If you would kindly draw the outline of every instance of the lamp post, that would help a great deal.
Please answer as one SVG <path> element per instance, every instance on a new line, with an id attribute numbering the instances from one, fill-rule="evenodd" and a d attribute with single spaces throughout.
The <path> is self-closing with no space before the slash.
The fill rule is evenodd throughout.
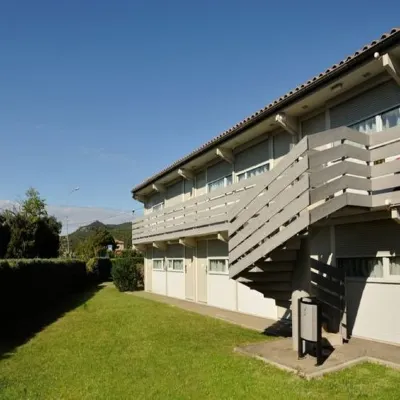
<path id="1" fill-rule="evenodd" d="M 67 248 L 67 254 L 69 258 L 70 256 L 70 244 L 69 240 L 68 223 L 68 214 L 66 217 L 66 230 Z M 73 193 L 79 190 L 80 188 L 81 187 L 77 186 L 68 193 L 67 203 L 67 207 L 68 205 L 69 196 Z"/>

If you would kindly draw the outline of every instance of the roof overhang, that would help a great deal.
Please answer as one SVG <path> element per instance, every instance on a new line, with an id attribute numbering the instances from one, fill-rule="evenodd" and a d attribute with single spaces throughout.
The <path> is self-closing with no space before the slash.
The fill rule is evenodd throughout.
<path id="1" fill-rule="evenodd" d="M 400 47 L 393 48 L 400 43 L 400 30 L 393 30 L 391 34 L 350 57 L 340 64 L 330 69 L 297 88 L 293 91 L 236 125 L 232 128 L 176 162 L 132 189 L 132 194 L 135 199 L 141 199 L 154 191 L 153 183 L 164 185 L 180 177 L 179 169 L 185 169 L 193 171 L 216 159 L 216 148 L 223 146 L 224 149 L 233 149 L 261 134 L 275 131 L 281 127 L 282 123 L 277 115 L 281 113 L 291 119 L 299 118 L 319 108 L 326 103 L 343 93 L 384 72 L 385 69 L 380 58 L 375 55 L 391 50 L 393 56 L 400 59 Z M 340 82 L 340 91 L 332 90 Z"/>

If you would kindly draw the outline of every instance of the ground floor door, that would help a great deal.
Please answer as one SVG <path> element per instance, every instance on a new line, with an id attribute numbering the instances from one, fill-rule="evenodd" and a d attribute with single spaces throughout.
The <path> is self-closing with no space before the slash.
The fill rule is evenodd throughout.
<path id="1" fill-rule="evenodd" d="M 147 258 L 146 260 L 145 279 L 145 290 L 151 292 L 152 290 L 152 270 L 151 259 Z"/>
<path id="2" fill-rule="evenodd" d="M 167 295 L 166 271 L 164 270 L 155 270 L 153 269 L 151 274 L 152 278 L 152 292 L 163 295 Z"/>
<path id="3" fill-rule="evenodd" d="M 346 278 L 346 297 L 349 331 L 352 336 L 375 340 L 392 343 L 400 344 L 400 308 L 396 305 L 400 296 L 400 283 L 393 283 L 368 282 L 356 279 Z"/>
<path id="4" fill-rule="evenodd" d="M 202 241 L 198 243 L 197 253 L 196 272 L 197 298 L 197 302 L 207 303 L 207 258 L 206 245 L 206 241 Z"/>
<path id="5" fill-rule="evenodd" d="M 194 249 L 186 246 L 185 251 L 185 298 L 189 300 L 195 300 L 195 278 L 194 253 Z"/>

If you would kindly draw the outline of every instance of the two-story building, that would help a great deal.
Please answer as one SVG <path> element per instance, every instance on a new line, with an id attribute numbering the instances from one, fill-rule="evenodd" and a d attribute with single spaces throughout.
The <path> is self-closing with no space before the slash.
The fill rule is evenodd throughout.
<path id="1" fill-rule="evenodd" d="M 145 253 L 145 290 L 235 311 L 276 319 L 287 318 L 292 320 L 294 336 L 296 332 L 297 298 L 310 294 L 321 299 L 326 328 L 345 339 L 355 336 L 400 344 L 400 309 L 397 305 L 400 291 L 400 173 L 400 29 L 393 30 L 273 102 L 132 189 L 133 197 L 145 205 L 144 217 L 133 221 L 133 245 Z"/>

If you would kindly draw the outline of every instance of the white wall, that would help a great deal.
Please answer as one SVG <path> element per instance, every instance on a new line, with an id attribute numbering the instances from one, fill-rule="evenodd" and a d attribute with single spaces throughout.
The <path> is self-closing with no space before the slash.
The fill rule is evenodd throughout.
<path id="1" fill-rule="evenodd" d="M 229 275 L 217 274 L 212 274 L 208 273 L 207 278 L 207 304 L 213 306 L 226 309 L 232 310 L 236 310 L 236 281 L 229 279 Z"/>
<path id="2" fill-rule="evenodd" d="M 164 271 L 159 271 L 153 270 L 152 273 L 152 292 L 165 295 L 167 293 L 166 290 L 166 272 Z"/>
<path id="3" fill-rule="evenodd" d="M 167 274 L 167 295 L 172 297 L 184 299 L 185 297 L 185 275 L 183 271 L 168 271 Z"/>
<path id="4" fill-rule="evenodd" d="M 259 292 L 252 290 L 248 287 L 238 282 L 237 285 L 238 311 L 241 312 L 258 316 L 273 319 L 277 319 L 277 307 L 273 299 L 266 298 Z"/>
<path id="5" fill-rule="evenodd" d="M 348 280 L 346 284 L 346 292 L 349 321 L 354 321 L 354 325 L 352 331 L 353 336 L 400 344 L 400 307 L 398 307 L 398 301 L 400 297 L 400 283 L 377 283 L 371 282 L 367 283 Z"/>

